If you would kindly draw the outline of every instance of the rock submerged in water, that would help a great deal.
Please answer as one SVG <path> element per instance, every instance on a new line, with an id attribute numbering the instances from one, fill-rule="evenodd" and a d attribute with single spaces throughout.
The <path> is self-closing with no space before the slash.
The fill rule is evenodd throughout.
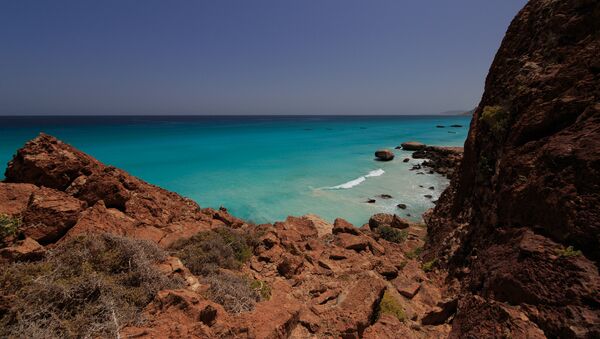
<path id="1" fill-rule="evenodd" d="M 382 161 L 389 161 L 394 159 L 394 154 L 391 150 L 387 149 L 380 149 L 375 152 L 375 156 L 377 160 Z"/>
<path id="2" fill-rule="evenodd" d="M 458 124 L 454 124 L 449 127 L 458 128 L 463 127 L 463 125 Z"/>
<path id="3" fill-rule="evenodd" d="M 391 199 L 392 197 L 391 195 L 387 194 L 380 194 L 379 197 L 383 199 Z"/>
<path id="4" fill-rule="evenodd" d="M 410 142 L 405 142 L 401 143 L 401 145 L 402 149 L 410 151 L 415 151 L 423 149 L 427 146 L 426 145 L 422 143 L 414 141 L 408 141 Z"/>
<path id="5" fill-rule="evenodd" d="M 402 203 L 398 203 L 400 204 L 397 204 L 397 207 L 401 209 L 406 209 L 407 207 L 407 205 Z"/>
<path id="6" fill-rule="evenodd" d="M 364 202 L 372 204 L 376 202 L 376 200 L 374 199 L 370 199 L 372 198 L 368 199 Z"/>

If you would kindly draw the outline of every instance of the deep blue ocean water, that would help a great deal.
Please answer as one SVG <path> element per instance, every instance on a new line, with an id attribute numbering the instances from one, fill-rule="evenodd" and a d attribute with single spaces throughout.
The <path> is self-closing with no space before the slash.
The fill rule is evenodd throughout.
<path id="1" fill-rule="evenodd" d="M 193 199 L 204 207 L 226 206 L 234 215 L 256 222 L 271 222 L 284 219 L 288 215 L 317 214 L 330 221 L 340 216 L 357 225 L 364 224 L 373 213 L 392 212 L 418 220 L 421 213 L 434 205 L 425 195 L 432 194 L 434 201 L 447 185 L 447 180 L 438 175 L 419 175 L 409 169 L 419 161 L 401 162 L 411 153 L 395 149 L 396 158 L 390 162 L 374 161 L 373 152 L 379 148 L 393 148 L 404 141 L 414 140 L 433 145 L 463 146 L 471 117 L 457 116 L 292 116 L 218 117 L 192 116 L 62 117 L 0 117 L 0 164 L 6 164 L 18 148 L 42 131 L 73 145 L 103 162 L 123 169 L 149 182 Z M 402 202 L 409 207 L 402 211 L 395 206 Z M 381 194 L 391 194 L 393 199 L 377 198 Z M 369 198 L 376 198 L 376 204 L 364 203 Z M 459 124 L 464 127 L 452 128 L 451 124 Z"/>

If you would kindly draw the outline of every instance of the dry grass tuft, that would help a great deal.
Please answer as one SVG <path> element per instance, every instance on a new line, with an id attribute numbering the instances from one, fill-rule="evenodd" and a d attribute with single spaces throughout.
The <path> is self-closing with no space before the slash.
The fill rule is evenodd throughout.
<path id="1" fill-rule="evenodd" d="M 0 300 L 0 337 L 99 337 L 108 336 L 117 336 L 119 329 L 125 325 L 141 322 L 141 309 L 148 304 L 159 290 L 180 287 L 182 282 L 164 277 L 154 265 L 165 258 L 165 253 L 152 242 L 131 239 L 108 234 L 80 236 L 66 242 L 49 252 L 46 258 L 40 262 L 10 264 L 0 275 L 0 290 L 3 296 Z"/>

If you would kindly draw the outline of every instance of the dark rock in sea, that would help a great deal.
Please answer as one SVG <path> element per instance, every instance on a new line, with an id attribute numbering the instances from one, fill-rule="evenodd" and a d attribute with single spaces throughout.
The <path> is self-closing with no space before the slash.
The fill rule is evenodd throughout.
<path id="1" fill-rule="evenodd" d="M 422 172 L 418 172 L 415 174 L 419 175 L 423 175 L 426 173 Z"/>
<path id="2" fill-rule="evenodd" d="M 463 127 L 463 125 L 458 124 L 454 124 L 449 127 L 458 128 Z"/>
<path id="3" fill-rule="evenodd" d="M 424 188 L 424 186 L 422 185 L 418 185 L 419 187 Z"/>
<path id="4" fill-rule="evenodd" d="M 412 215 L 409 213 L 406 214 L 407 217 L 411 217 Z"/>
<path id="5" fill-rule="evenodd" d="M 400 204 L 397 204 L 397 207 L 401 209 L 406 209 L 407 207 L 407 205 L 402 203 L 398 203 Z"/>
<path id="6" fill-rule="evenodd" d="M 412 170 L 418 170 L 422 168 L 421 164 L 415 164 L 417 165 L 413 165 L 411 169 Z"/>
<path id="7" fill-rule="evenodd" d="M 406 163 L 410 161 L 410 158 L 407 158 L 403 159 L 403 162 Z"/>
<path id="8" fill-rule="evenodd" d="M 447 126 L 441 125 L 436 125 L 436 128 L 444 128 Z"/>
<path id="9" fill-rule="evenodd" d="M 436 188 L 433 186 L 428 187 L 429 190 L 433 190 Z"/>
<path id="10" fill-rule="evenodd" d="M 415 151 L 411 156 L 416 159 L 428 159 L 422 163 L 422 166 L 428 167 L 436 172 L 446 176 L 449 180 L 457 167 L 458 168 L 463 156 L 463 147 L 451 147 L 429 146 L 421 150 Z"/>
<path id="11" fill-rule="evenodd" d="M 415 151 L 423 149 L 427 146 L 426 145 L 422 143 L 414 141 L 408 141 L 410 142 L 405 142 L 401 143 L 401 148 L 405 150 L 411 151 Z"/>
<path id="12" fill-rule="evenodd" d="M 456 132 L 452 131 L 447 131 L 447 133 L 454 134 L 456 134 Z"/>
<path id="13" fill-rule="evenodd" d="M 394 154 L 391 150 L 387 149 L 380 149 L 375 152 L 375 156 L 377 160 L 382 161 L 389 161 L 393 159 L 394 159 Z"/>
<path id="14" fill-rule="evenodd" d="M 385 199 L 391 199 L 392 197 L 391 195 L 387 194 L 383 194 L 379 195 L 380 198 Z"/>
<path id="15" fill-rule="evenodd" d="M 368 203 L 372 204 L 376 202 L 376 200 L 374 199 L 368 199 L 367 198 L 366 203 Z"/>
<path id="16" fill-rule="evenodd" d="M 424 195 L 424 197 L 431 199 L 432 197 L 433 196 L 429 194 L 425 194 L 427 195 Z"/>

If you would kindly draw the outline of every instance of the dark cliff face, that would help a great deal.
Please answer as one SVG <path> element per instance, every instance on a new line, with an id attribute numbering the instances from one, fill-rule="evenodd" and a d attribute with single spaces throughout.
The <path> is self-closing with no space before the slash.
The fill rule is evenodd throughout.
<path id="1" fill-rule="evenodd" d="M 484 297 L 481 302 L 499 302 L 505 305 L 520 305 L 526 316 L 549 336 L 574 337 L 591 337 L 599 335 L 599 283 L 597 263 L 600 258 L 600 0 L 531 0 L 512 22 L 488 74 L 483 97 L 473 117 L 460 173 L 441 198 L 436 209 L 429 218 L 430 235 L 429 256 L 445 259 L 452 274 L 463 282 L 463 310 L 459 309 L 454 325 L 454 334 L 483 333 L 482 323 L 468 321 L 467 303 L 474 311 L 472 296 Z"/>

